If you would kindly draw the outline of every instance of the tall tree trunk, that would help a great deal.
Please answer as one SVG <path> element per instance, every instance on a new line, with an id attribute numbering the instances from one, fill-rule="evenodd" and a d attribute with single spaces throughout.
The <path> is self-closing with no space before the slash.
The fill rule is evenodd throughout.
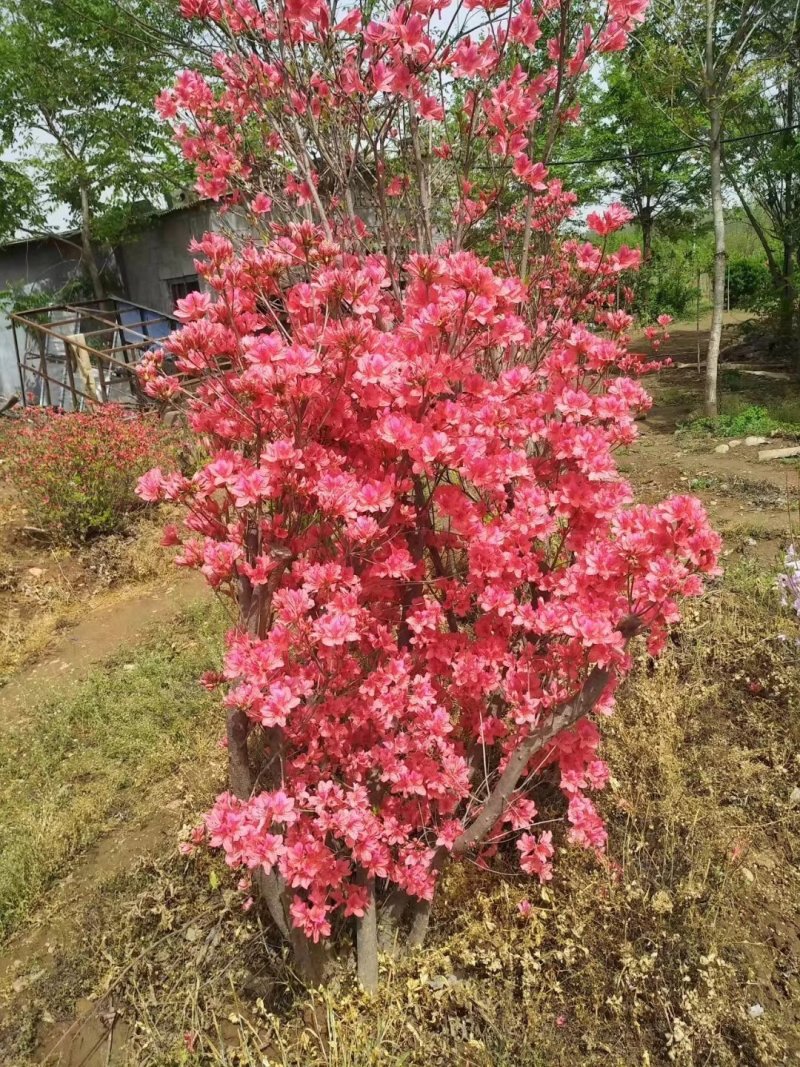
<path id="1" fill-rule="evenodd" d="M 80 187 L 81 211 L 81 223 L 80 227 L 82 254 L 82 262 L 91 282 L 94 295 L 98 300 L 105 300 L 107 295 L 104 287 L 92 244 L 91 235 L 91 214 L 89 202 L 88 189 L 82 183 Z"/>
<path id="2" fill-rule="evenodd" d="M 783 214 L 784 222 L 781 290 L 779 312 L 779 336 L 781 347 L 789 358 L 795 373 L 800 372 L 800 351 L 795 334 L 795 314 L 796 294 L 794 282 L 794 267 L 795 239 L 793 223 L 795 209 L 792 167 L 787 165 L 783 177 Z M 795 136 L 791 128 L 794 122 L 794 80 L 790 77 L 787 83 L 785 119 L 786 132 L 784 138 L 787 151 L 793 146 Z"/>
<path id="3" fill-rule="evenodd" d="M 800 372 L 800 352 L 795 333 L 795 316 L 796 294 L 793 276 L 795 244 L 788 236 L 783 243 L 783 263 L 779 307 L 778 333 L 781 349 L 789 358 L 795 373 Z"/>
<path id="4" fill-rule="evenodd" d="M 645 264 L 652 258 L 652 244 L 653 222 L 650 208 L 646 208 L 641 212 L 640 222 L 642 233 L 642 260 Z"/>
<path id="5" fill-rule="evenodd" d="M 714 66 L 715 0 L 706 0 L 706 81 L 705 90 L 710 122 L 709 150 L 710 154 L 711 200 L 714 234 L 714 258 L 711 324 L 707 356 L 705 388 L 705 409 L 708 416 L 716 416 L 718 412 L 717 387 L 718 365 L 722 331 L 725 294 L 725 282 L 727 254 L 722 186 L 722 122 Z"/>

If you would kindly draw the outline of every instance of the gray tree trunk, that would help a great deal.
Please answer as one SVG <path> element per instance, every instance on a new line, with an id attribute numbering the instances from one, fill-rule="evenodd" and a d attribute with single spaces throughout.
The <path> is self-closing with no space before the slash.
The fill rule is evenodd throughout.
<path id="1" fill-rule="evenodd" d="M 642 233 L 642 261 L 645 263 L 649 262 L 652 257 L 652 245 L 653 221 L 650 207 L 645 207 L 640 216 L 640 222 Z"/>
<path id="2" fill-rule="evenodd" d="M 95 255 L 91 239 L 91 215 L 87 188 L 82 184 L 80 188 L 81 208 L 81 224 L 80 228 L 82 253 L 82 262 L 91 282 L 95 297 L 100 300 L 105 300 L 107 296 Z"/>
<path id="3" fill-rule="evenodd" d="M 374 878 L 368 878 L 365 873 L 357 880 L 367 888 L 367 905 L 364 915 L 356 920 L 357 970 L 359 984 L 366 992 L 376 992 L 378 987 L 378 950 L 377 919 Z"/>
<path id="4" fill-rule="evenodd" d="M 793 174 L 791 167 L 787 167 L 783 177 L 783 214 L 784 222 L 783 245 L 782 280 L 779 315 L 779 334 L 781 346 L 790 359 L 795 374 L 800 370 L 800 365 L 797 339 L 795 335 L 795 315 L 797 295 L 794 282 L 794 261 L 796 238 L 793 226 L 795 208 L 794 199 Z M 794 122 L 794 80 L 790 77 L 787 84 L 787 96 L 785 125 L 790 128 Z M 794 141 L 794 132 L 787 128 L 785 139 L 787 150 L 791 147 Z"/>
<path id="5" fill-rule="evenodd" d="M 714 257 L 712 303 L 712 315 L 706 366 L 705 393 L 705 413 L 712 417 L 718 414 L 717 380 L 723 321 L 727 253 L 722 185 L 722 122 L 714 66 L 715 0 L 706 0 L 706 79 L 705 90 L 710 122 L 709 144 L 711 181 L 711 202 L 714 232 Z"/>

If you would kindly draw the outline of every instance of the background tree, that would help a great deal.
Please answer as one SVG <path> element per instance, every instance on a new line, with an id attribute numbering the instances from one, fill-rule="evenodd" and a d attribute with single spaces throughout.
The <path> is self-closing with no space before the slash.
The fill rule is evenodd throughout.
<path id="1" fill-rule="evenodd" d="M 800 249 L 800 190 L 798 186 L 800 159 L 798 79 L 800 75 L 800 42 L 793 12 L 779 3 L 774 15 L 765 22 L 763 37 L 776 55 L 776 62 L 762 64 L 751 90 L 736 109 L 729 127 L 732 135 L 739 139 L 727 147 L 724 160 L 725 174 L 763 249 L 778 301 L 777 328 L 779 345 L 791 361 L 796 372 L 800 372 L 800 346 L 796 334 L 797 290 L 795 280 Z"/>
<path id="2" fill-rule="evenodd" d="M 641 49 L 633 46 L 624 58 L 614 57 L 607 62 L 602 74 L 602 85 L 584 110 L 580 151 L 587 158 L 607 158 L 594 169 L 593 179 L 596 197 L 617 197 L 632 212 L 641 232 L 642 251 L 645 262 L 651 258 L 654 230 L 673 235 L 696 218 L 698 209 L 706 198 L 708 176 L 706 168 L 691 146 L 682 153 L 665 152 L 670 146 L 685 140 L 667 114 L 654 106 L 645 89 L 646 68 L 641 62 Z"/>
<path id="3" fill-rule="evenodd" d="M 168 134 L 153 114 L 153 99 L 186 50 L 188 39 L 184 25 L 171 5 L 160 0 L 132 0 L 128 9 L 110 0 L 8 0 L 0 14 L 0 132 L 15 161 L 17 197 L 14 208 L 19 228 L 41 233 L 54 209 L 64 205 L 79 232 L 82 264 L 97 298 L 106 295 L 95 251 L 96 243 L 113 245 L 135 218 L 134 203 L 145 199 L 157 202 L 187 181 L 187 171 Z"/>
<path id="4" fill-rule="evenodd" d="M 647 28 L 639 39 L 645 55 L 646 82 L 653 105 L 662 111 L 686 137 L 690 137 L 706 152 L 709 176 L 709 206 L 714 228 L 714 254 L 711 325 L 706 366 L 705 404 L 707 415 L 717 415 L 717 374 L 724 312 L 726 268 L 727 261 L 723 175 L 723 145 L 730 117 L 752 84 L 761 63 L 780 46 L 776 39 L 764 34 L 766 22 L 776 9 L 770 0 L 696 0 L 657 0 L 650 12 Z"/>
<path id="5" fill-rule="evenodd" d="M 20 227 L 20 220 L 25 219 L 33 228 L 40 229 L 44 223 L 44 219 L 37 207 L 37 197 L 35 185 L 30 176 L 16 163 L 7 161 L 0 161 L 0 240 L 6 240 L 14 236 Z"/>

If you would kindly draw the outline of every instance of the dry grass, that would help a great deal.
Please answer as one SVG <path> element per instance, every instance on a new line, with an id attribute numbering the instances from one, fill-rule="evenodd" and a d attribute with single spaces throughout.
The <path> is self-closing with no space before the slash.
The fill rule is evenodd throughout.
<path id="1" fill-rule="evenodd" d="M 143 513 L 132 520 L 129 532 L 124 536 L 107 537 L 95 542 L 88 565 L 106 586 L 133 585 L 154 582 L 169 577 L 174 577 L 175 569 L 172 559 L 175 553 L 164 549 L 161 543 L 165 524 L 175 518 L 178 513 L 177 509 L 165 506 Z"/>
<path id="2" fill-rule="evenodd" d="M 790 795 L 800 781 L 796 623 L 779 612 L 770 576 L 744 561 L 694 610 L 657 667 L 643 657 L 606 732 L 606 748 L 615 776 L 603 800 L 610 832 L 608 865 L 572 848 L 562 853 L 553 885 L 541 890 L 510 868 L 492 873 L 466 867 L 451 873 L 437 903 L 431 945 L 415 958 L 384 962 L 382 991 L 374 999 L 352 992 L 352 974 L 341 974 L 324 997 L 299 990 L 254 913 L 243 914 L 228 871 L 205 856 L 189 863 L 175 859 L 129 873 L 88 903 L 92 917 L 83 948 L 59 959 L 59 973 L 26 989 L 6 1061 L 21 1065 L 42 1036 L 42 1016 L 69 1012 L 73 997 L 90 995 L 99 1013 L 118 1012 L 114 1033 L 136 1067 L 288 1065 L 295 1067 L 404 1067 L 558 1067 L 562 1065 L 773 1065 L 795 1062 L 800 1050 L 800 929 L 798 924 L 800 836 Z M 55 1024 L 43 1030 L 67 1049 L 75 1033 Z M 522 919 L 516 905 L 526 897 L 535 907 Z"/>
<path id="3" fill-rule="evenodd" d="M 12 555 L 3 553 L 0 559 L 0 590 L 8 594 L 6 609 L 0 618 L 0 683 L 21 666 L 35 658 L 42 652 L 57 631 L 67 625 L 78 612 L 78 600 L 74 587 L 61 568 L 59 559 L 53 557 L 46 580 L 29 573 L 27 568 L 20 568 Z"/>

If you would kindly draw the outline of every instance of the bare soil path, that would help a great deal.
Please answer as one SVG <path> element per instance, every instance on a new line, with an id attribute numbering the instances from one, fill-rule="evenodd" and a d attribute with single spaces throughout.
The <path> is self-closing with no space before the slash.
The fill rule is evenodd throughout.
<path id="1" fill-rule="evenodd" d="M 715 450 L 725 439 L 676 433 L 677 428 L 701 408 L 703 389 L 703 365 L 708 339 L 708 318 L 701 319 L 699 335 L 693 324 L 676 324 L 658 356 L 668 356 L 674 364 L 644 382 L 654 395 L 654 406 L 639 426 L 640 438 L 636 445 L 619 456 L 620 468 L 630 477 L 642 501 L 660 500 L 666 493 L 687 492 L 700 498 L 729 546 L 736 550 L 745 549 L 765 563 L 773 563 L 793 532 L 800 526 L 800 464 L 799 459 L 759 461 L 759 450 L 798 444 L 796 440 L 773 438 L 760 445 L 747 446 L 744 436 L 724 451 Z M 737 368 L 747 381 L 757 382 L 766 376 L 791 383 L 785 369 L 766 369 L 764 348 L 757 340 L 751 345 L 740 343 L 736 334 L 747 315 L 733 311 L 726 318 L 721 371 Z"/>
<path id="2" fill-rule="evenodd" d="M 636 446 L 620 458 L 620 468 L 631 478 L 641 499 L 648 502 L 663 498 L 666 493 L 691 493 L 703 501 L 714 523 L 727 538 L 759 541 L 758 555 L 765 562 L 772 562 L 778 543 L 783 544 L 798 526 L 798 502 L 800 498 L 800 467 L 796 461 L 758 461 L 758 447 L 741 444 L 722 454 L 714 452 L 715 440 L 694 443 L 675 435 L 659 410 L 655 408 L 653 421 L 649 419 L 640 427 L 641 437 Z M 769 447 L 792 443 L 775 439 Z"/>
<path id="3" fill-rule="evenodd" d="M 26 722 L 31 706 L 50 694 L 62 696 L 77 682 L 83 679 L 91 667 L 136 644 L 146 630 L 168 625 L 170 619 L 205 593 L 207 585 L 195 572 L 167 583 L 110 596 L 106 601 L 91 609 L 78 624 L 64 632 L 49 648 L 40 660 L 14 675 L 0 691 L 0 727 Z"/>

